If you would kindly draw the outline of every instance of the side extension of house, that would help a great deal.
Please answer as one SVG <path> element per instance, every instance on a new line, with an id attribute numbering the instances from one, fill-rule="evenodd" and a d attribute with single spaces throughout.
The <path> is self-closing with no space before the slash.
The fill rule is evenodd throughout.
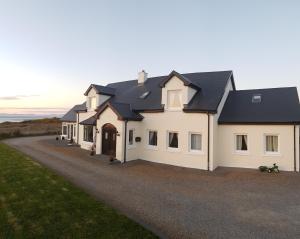
<path id="1" fill-rule="evenodd" d="M 293 87 L 250 90 L 236 90 L 235 83 L 232 71 L 209 72 L 181 74 L 174 71 L 166 76 L 148 78 L 146 72 L 142 71 L 139 75 L 137 80 L 118 82 L 102 86 L 93 84 L 85 91 L 86 103 L 70 111 L 75 112 L 72 123 L 77 130 L 75 142 L 85 149 L 90 149 L 94 145 L 97 154 L 105 154 L 112 155 L 122 162 L 140 159 L 154 162 L 207 170 L 213 170 L 219 166 L 228 167 L 256 168 L 262 165 L 270 166 L 275 162 L 282 170 L 291 171 L 299 171 L 299 139 L 300 107 L 297 89 Z M 68 136 L 70 122 L 63 122 L 63 133 L 66 128 Z M 67 119 L 68 112 L 62 120 Z"/>

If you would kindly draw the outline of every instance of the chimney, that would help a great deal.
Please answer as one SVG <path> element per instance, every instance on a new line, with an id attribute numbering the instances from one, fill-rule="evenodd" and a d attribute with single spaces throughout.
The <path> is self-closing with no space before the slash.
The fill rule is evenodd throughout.
<path id="1" fill-rule="evenodd" d="M 138 84 L 144 84 L 145 83 L 147 79 L 147 75 L 148 75 L 143 69 L 142 71 L 138 73 Z"/>

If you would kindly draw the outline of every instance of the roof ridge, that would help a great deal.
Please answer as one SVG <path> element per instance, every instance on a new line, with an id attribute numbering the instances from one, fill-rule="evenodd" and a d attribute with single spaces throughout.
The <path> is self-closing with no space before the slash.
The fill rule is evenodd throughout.
<path id="1" fill-rule="evenodd" d="M 233 72 L 233 70 L 224 70 L 222 71 L 213 71 L 199 72 L 184 73 L 181 73 L 181 75 L 194 74 L 201 74 L 204 73 L 202 74 L 209 73 L 220 73 L 229 72 Z"/>
<path id="2" fill-rule="evenodd" d="M 279 89 L 297 89 L 297 88 L 296 86 L 293 86 L 289 87 L 278 87 L 264 88 L 248 89 L 235 90 L 235 92 L 245 91 L 249 91 L 264 90 L 272 90 L 276 89 L 274 90 Z"/>
<path id="3" fill-rule="evenodd" d="M 183 73 L 179 73 L 179 74 L 184 76 L 185 77 L 184 75 L 193 74 L 199 74 L 214 73 L 218 73 L 231 72 L 231 73 L 234 71 L 230 70 L 225 70 L 223 71 L 214 71 L 198 72 Z M 106 86 L 110 87 L 108 85 L 121 83 L 137 81 L 137 79 L 132 79 L 134 80 L 119 81 L 110 83 L 106 85 Z M 167 77 L 170 75 L 168 74 L 169 75 L 164 75 L 149 77 L 148 76 L 147 81 L 151 79 Z"/>

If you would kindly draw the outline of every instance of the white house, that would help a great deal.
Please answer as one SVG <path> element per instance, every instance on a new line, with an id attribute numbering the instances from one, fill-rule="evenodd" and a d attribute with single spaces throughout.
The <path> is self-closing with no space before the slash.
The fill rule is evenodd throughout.
<path id="1" fill-rule="evenodd" d="M 147 78 L 147 72 L 141 71 L 136 80 L 113 83 L 103 86 L 92 84 L 85 93 L 86 99 L 85 105 L 77 106 L 69 111 L 62 119 L 64 135 L 69 135 L 73 127 L 73 135 L 75 142 L 85 149 L 90 149 L 94 144 L 97 154 L 113 155 L 122 162 L 140 159 L 160 163 L 207 170 L 213 170 L 219 166 L 228 167 L 255 168 L 264 165 L 270 166 L 274 163 L 278 164 L 281 170 L 290 171 L 299 171 L 300 160 L 299 148 L 300 104 L 296 87 L 247 90 L 236 90 L 232 71 L 209 72 L 180 74 L 176 70 L 165 76 Z M 68 127 L 70 120 L 73 126 Z M 72 120 L 66 116 L 72 115 Z"/>

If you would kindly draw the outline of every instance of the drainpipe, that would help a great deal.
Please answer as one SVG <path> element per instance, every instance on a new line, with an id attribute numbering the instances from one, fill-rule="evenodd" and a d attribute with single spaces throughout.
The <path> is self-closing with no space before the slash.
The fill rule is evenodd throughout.
<path id="1" fill-rule="evenodd" d="M 126 159 L 127 145 L 127 126 L 128 120 L 125 120 L 125 129 L 124 138 L 125 136 L 124 145 L 124 159 L 123 163 L 126 163 Z"/>
<path id="2" fill-rule="evenodd" d="M 209 113 L 207 113 L 208 121 L 208 134 L 207 138 L 208 142 L 208 146 L 206 147 L 208 147 L 207 152 L 207 161 L 208 165 L 207 169 L 209 172 L 210 168 L 210 117 Z"/>
<path id="3" fill-rule="evenodd" d="M 77 144 L 79 144 L 79 114 L 77 111 L 77 126 L 76 124 L 77 136 L 76 134 L 77 138 Z"/>
<path id="4" fill-rule="evenodd" d="M 294 172 L 298 171 L 297 170 L 296 165 L 296 125 L 294 125 Z"/>

